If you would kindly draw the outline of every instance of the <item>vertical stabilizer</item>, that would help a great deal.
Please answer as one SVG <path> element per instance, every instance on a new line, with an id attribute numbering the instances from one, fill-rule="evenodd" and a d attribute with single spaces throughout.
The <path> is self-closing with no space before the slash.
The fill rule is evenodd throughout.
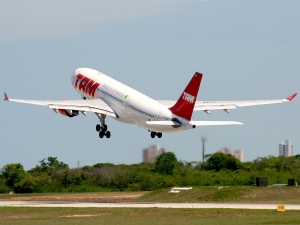
<path id="1" fill-rule="evenodd" d="M 175 105 L 170 108 L 170 111 L 174 114 L 190 121 L 191 119 L 194 107 L 197 97 L 198 92 L 202 78 L 203 74 L 196 72 L 183 92 L 178 100 L 175 104 Z"/>

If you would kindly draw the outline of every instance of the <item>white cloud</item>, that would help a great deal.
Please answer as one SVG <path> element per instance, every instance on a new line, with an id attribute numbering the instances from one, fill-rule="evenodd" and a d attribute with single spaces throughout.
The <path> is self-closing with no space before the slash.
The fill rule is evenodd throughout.
<path id="1" fill-rule="evenodd" d="M 0 38 L 0 42 L 19 40 L 29 40 L 45 38 L 54 38 L 80 34 L 80 30 L 84 32 L 84 27 L 95 24 L 113 22 L 145 16 L 153 14 L 162 13 L 174 9 L 179 3 L 188 2 L 181 0 L 148 0 L 141 1 L 127 0 L 112 0 L 104 1 L 90 0 L 86 1 L 76 0 L 53 0 L 49 1 L 45 0 L 10 0 L 8 1 L 1 1 L 0 10 L 0 27 L 1 33 Z"/>

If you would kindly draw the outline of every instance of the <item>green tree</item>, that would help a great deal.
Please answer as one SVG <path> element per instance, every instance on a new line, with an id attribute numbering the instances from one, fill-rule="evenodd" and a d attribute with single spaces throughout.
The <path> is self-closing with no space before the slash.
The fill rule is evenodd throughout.
<path id="1" fill-rule="evenodd" d="M 65 169 L 69 168 L 68 164 L 61 162 L 57 160 L 57 157 L 48 157 L 46 162 L 46 158 L 42 159 L 44 160 L 39 161 L 40 165 L 38 165 L 34 168 L 33 168 L 27 172 L 29 172 L 32 174 L 40 174 L 44 172 L 47 172 L 48 174 L 52 174 L 54 170 L 55 171 L 59 169 Z"/>
<path id="2" fill-rule="evenodd" d="M 253 162 L 252 166 L 254 170 L 262 171 L 268 169 L 272 169 L 278 171 L 276 172 L 285 171 L 294 171 L 300 169 L 300 158 L 296 155 L 297 156 L 287 157 L 281 156 L 277 157 L 273 156 L 263 157 L 259 157 L 253 161 Z"/>
<path id="3" fill-rule="evenodd" d="M 3 174 L 0 174 L 0 193 L 8 193 L 10 190 L 8 186 L 6 185 L 5 178 L 4 179 Z"/>
<path id="4" fill-rule="evenodd" d="M 177 163 L 177 159 L 174 153 L 170 152 L 166 152 L 168 153 L 164 153 L 157 157 L 156 161 L 155 162 L 155 171 L 159 172 L 157 173 L 172 175 L 175 167 Z"/>
<path id="5" fill-rule="evenodd" d="M 286 170 L 295 171 L 300 169 L 300 157 L 296 157 L 300 155 L 297 155 L 293 157 L 285 157 L 285 159 L 283 164 L 283 168 Z"/>
<path id="6" fill-rule="evenodd" d="M 17 183 L 25 177 L 26 173 L 22 164 L 20 163 L 16 163 L 18 164 L 8 164 L 4 166 L 1 170 L 3 176 L 5 180 L 6 185 L 10 187 L 11 188 L 13 188 L 16 183 Z"/>
<path id="7" fill-rule="evenodd" d="M 43 160 L 39 161 L 41 165 L 41 167 L 47 170 L 50 168 L 53 169 L 64 169 L 69 168 L 68 164 L 62 163 L 64 162 L 59 162 L 57 159 L 57 157 L 48 157 L 47 160 L 49 162 L 45 162 L 45 157 Z"/>
<path id="8" fill-rule="evenodd" d="M 253 161 L 253 165 L 252 166 L 254 170 L 262 171 L 263 170 L 268 167 L 268 158 L 264 157 L 259 157 Z"/>
<path id="9" fill-rule="evenodd" d="M 66 188 L 70 187 L 71 186 L 77 186 L 82 184 L 82 180 L 81 175 L 82 170 L 80 169 L 65 169 L 60 171 L 62 173 L 60 179 L 59 179 L 62 183 L 62 185 Z"/>
<path id="10" fill-rule="evenodd" d="M 219 171 L 223 169 L 226 169 L 234 171 L 240 169 L 241 169 L 242 166 L 238 159 L 237 159 L 233 156 L 228 154 L 224 154 L 220 152 L 217 153 L 213 154 L 212 154 L 210 158 L 207 160 L 206 169 L 209 170 Z"/>
<path id="11" fill-rule="evenodd" d="M 101 169 L 99 168 L 108 167 L 114 167 L 114 164 L 110 163 L 98 163 L 94 165 L 93 166 L 93 167 L 97 168 Z"/>
<path id="12" fill-rule="evenodd" d="M 17 193 L 32 193 L 36 189 L 37 183 L 37 179 L 31 175 L 29 174 L 27 174 L 23 179 L 14 185 L 14 191 Z"/>

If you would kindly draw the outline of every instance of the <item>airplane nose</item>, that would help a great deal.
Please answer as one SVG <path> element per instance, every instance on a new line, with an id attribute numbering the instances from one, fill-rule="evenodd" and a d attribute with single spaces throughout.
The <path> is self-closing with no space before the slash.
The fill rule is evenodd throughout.
<path id="1" fill-rule="evenodd" d="M 73 86 L 74 86 L 76 79 L 77 74 L 77 70 L 75 70 L 71 76 L 71 82 Z"/>
<path id="2" fill-rule="evenodd" d="M 77 76 L 75 75 L 77 75 L 79 71 L 78 70 L 80 69 L 75 69 L 73 73 L 73 75 Z"/>

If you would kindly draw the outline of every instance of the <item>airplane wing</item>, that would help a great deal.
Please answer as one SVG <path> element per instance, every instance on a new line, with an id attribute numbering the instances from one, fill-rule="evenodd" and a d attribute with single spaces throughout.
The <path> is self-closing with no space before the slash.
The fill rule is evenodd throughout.
<path id="1" fill-rule="evenodd" d="M 296 98 L 297 93 L 294 93 L 294 94 L 284 99 L 266 100 L 257 100 L 237 101 L 196 101 L 194 109 L 194 111 L 199 111 L 204 110 L 207 114 L 211 110 L 223 110 L 229 113 L 229 109 L 234 109 L 239 107 L 252 106 L 259 105 L 274 104 L 288 102 L 292 101 L 295 96 Z M 176 102 L 177 101 L 159 100 L 157 101 L 167 106 L 168 108 L 173 106 Z"/>
<path id="2" fill-rule="evenodd" d="M 36 105 L 47 106 L 55 111 L 59 109 L 71 110 L 75 110 L 80 111 L 84 113 L 87 112 L 93 112 L 97 114 L 104 114 L 113 117 L 117 117 L 115 113 L 105 102 L 100 99 L 84 100 L 63 100 L 59 101 L 37 100 L 32 100 L 12 99 L 8 98 L 7 94 L 5 92 L 4 95 L 4 100 L 9 101 Z"/>

